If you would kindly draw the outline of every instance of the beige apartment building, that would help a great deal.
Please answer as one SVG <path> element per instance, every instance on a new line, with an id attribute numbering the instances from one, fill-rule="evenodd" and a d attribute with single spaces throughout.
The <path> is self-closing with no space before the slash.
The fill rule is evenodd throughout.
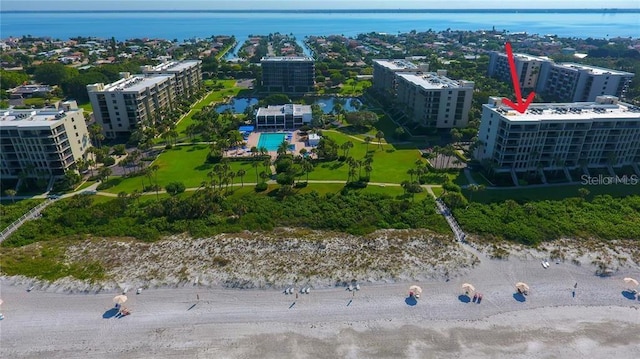
<path id="1" fill-rule="evenodd" d="M 396 73 L 414 73 L 422 71 L 428 71 L 428 66 L 426 63 L 419 66 L 405 59 L 373 59 L 373 88 L 380 91 L 389 91 L 395 94 L 396 84 Z"/>
<path id="2" fill-rule="evenodd" d="M 440 70 L 436 73 L 397 73 L 396 102 L 411 121 L 425 127 L 446 128 L 459 128 L 467 126 L 469 113 L 471 106 L 474 85 L 473 81 L 457 81 L 446 77 L 446 71 Z"/>
<path id="3" fill-rule="evenodd" d="M 522 114 L 502 104 L 502 98 L 491 98 L 488 104 L 484 104 L 479 134 L 481 144 L 476 151 L 476 158 L 480 160 L 488 160 L 494 165 L 497 172 L 520 172 L 544 169 L 589 167 L 594 168 L 611 168 L 631 165 L 638 172 L 637 166 L 640 161 L 640 107 L 617 101 L 618 97 L 608 96 L 598 96 L 594 102 L 563 103 L 534 103 Z"/>
<path id="4" fill-rule="evenodd" d="M 198 60 L 187 60 L 183 61 L 171 61 L 154 66 L 142 66 L 141 69 L 142 73 L 148 76 L 151 75 L 164 75 L 169 74 L 175 76 L 175 93 L 178 98 L 184 98 L 192 96 L 202 85 L 202 76 L 201 67 L 202 61 Z"/>
<path id="5" fill-rule="evenodd" d="M 88 93 L 94 112 L 95 121 L 102 125 L 105 136 L 111 138 L 127 135 L 142 123 L 153 123 L 161 109 L 170 109 L 175 105 L 176 97 L 175 76 L 170 74 L 148 76 L 138 75 L 131 76 L 127 73 L 122 73 L 122 79 L 110 84 L 99 83 L 87 86 Z"/>
<path id="6" fill-rule="evenodd" d="M 33 178 L 45 174 L 50 177 L 59 177 L 64 175 L 65 171 L 73 167 L 77 160 L 85 157 L 86 151 L 91 145 L 89 135 L 83 114 L 83 110 L 78 108 L 74 100 L 62 103 L 61 109 L 23 110 L 3 110 L 0 114 L 0 174 L 2 178 L 13 179 L 24 176 Z"/>
<path id="7" fill-rule="evenodd" d="M 552 61 L 548 58 L 519 53 L 514 54 L 514 62 L 520 85 L 522 91 L 527 93 L 536 89 L 541 70 L 543 64 Z M 499 79 L 508 83 L 512 83 L 509 61 L 505 53 L 493 52 L 490 55 L 488 75 Z"/>

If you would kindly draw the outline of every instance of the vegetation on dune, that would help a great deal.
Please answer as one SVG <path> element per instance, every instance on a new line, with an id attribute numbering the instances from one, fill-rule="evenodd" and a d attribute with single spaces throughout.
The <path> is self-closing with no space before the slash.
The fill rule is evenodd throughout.
<path id="1" fill-rule="evenodd" d="M 79 195 L 52 205 L 45 211 L 41 219 L 27 223 L 2 244 L 9 247 L 21 246 L 35 242 L 82 234 L 101 236 L 134 237 L 146 241 L 158 239 L 163 234 L 188 233 L 193 236 L 206 236 L 224 232 L 236 232 L 244 230 L 269 230 L 281 226 L 302 227 L 340 231 L 355 234 L 362 234 L 385 228 L 427 228 L 442 233 L 448 233 L 448 227 L 444 219 L 435 210 L 433 199 L 427 197 L 421 201 L 398 200 L 386 195 L 363 193 L 328 194 L 323 195 L 313 192 L 304 194 L 284 196 L 262 196 L 250 195 L 226 198 L 223 191 L 214 187 L 206 187 L 189 196 L 178 196 L 149 201 L 140 201 L 138 196 L 124 195 L 109 201 L 94 204 L 91 196 Z"/>
<path id="2" fill-rule="evenodd" d="M 473 202 L 466 207 L 461 206 L 452 210 L 454 214 L 463 228 L 469 232 L 499 239 L 503 239 L 531 245 L 536 245 L 547 240 L 553 240 L 565 237 L 590 238 L 598 238 L 606 240 L 640 238 L 640 196 L 635 195 L 624 198 L 614 198 L 608 195 L 595 196 L 590 202 L 581 193 L 581 197 L 566 198 L 562 200 L 551 200 L 526 202 L 521 204 L 513 200 L 508 200 L 499 203 L 483 204 Z"/>

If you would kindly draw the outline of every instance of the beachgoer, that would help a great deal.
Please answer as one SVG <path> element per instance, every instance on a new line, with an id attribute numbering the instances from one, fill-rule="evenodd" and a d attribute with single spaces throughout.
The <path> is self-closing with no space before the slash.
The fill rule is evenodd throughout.
<path id="1" fill-rule="evenodd" d="M 577 288 L 578 283 L 576 282 L 574 286 L 574 288 Z"/>
<path id="2" fill-rule="evenodd" d="M 197 299 L 199 302 L 199 294 L 197 294 Z"/>

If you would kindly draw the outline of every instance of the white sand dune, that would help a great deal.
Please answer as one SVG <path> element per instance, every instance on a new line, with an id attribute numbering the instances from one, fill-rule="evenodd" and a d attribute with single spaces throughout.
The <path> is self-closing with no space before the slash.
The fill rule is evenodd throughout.
<path id="1" fill-rule="evenodd" d="M 111 307 L 115 291 L 86 294 L 57 293 L 55 289 L 26 291 L 26 285 L 18 285 L 6 278 L 0 282 L 5 319 L 0 322 L 0 358 L 379 358 L 457 358 L 468 355 L 474 358 L 637 358 L 640 353 L 640 300 L 624 297 L 623 276 L 640 277 L 640 269 L 635 265 L 622 268 L 613 276 L 604 278 L 593 275 L 594 267 L 552 262 L 550 269 L 544 269 L 538 260 L 490 260 L 483 258 L 481 263 L 467 274 L 450 280 L 424 280 L 417 283 L 425 290 L 417 305 L 408 305 L 406 299 L 409 283 L 361 283 L 361 290 L 352 292 L 336 287 L 315 288 L 310 294 L 286 295 L 277 289 L 232 289 L 213 287 L 186 286 L 145 290 L 139 296 L 130 290 L 126 305 L 132 309 L 132 315 L 119 319 L 102 317 Z M 481 304 L 459 301 L 460 285 L 465 282 L 471 283 L 485 296 Z M 516 301 L 514 284 L 522 280 L 530 285 L 531 293 L 524 302 Z"/>

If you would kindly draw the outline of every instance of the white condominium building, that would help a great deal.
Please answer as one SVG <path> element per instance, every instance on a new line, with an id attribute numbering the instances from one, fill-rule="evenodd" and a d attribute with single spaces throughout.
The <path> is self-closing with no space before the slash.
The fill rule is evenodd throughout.
<path id="1" fill-rule="evenodd" d="M 158 115 L 159 110 L 172 108 L 176 99 L 175 88 L 175 76 L 168 74 L 148 77 L 140 75 L 131 76 L 127 73 L 123 73 L 123 79 L 107 85 L 100 83 L 87 86 L 89 96 L 94 112 L 94 117 L 97 122 L 102 125 L 106 137 L 111 138 L 128 134 L 132 131 L 141 123 L 153 123 Z"/>
<path id="2" fill-rule="evenodd" d="M 483 105 L 483 109 L 479 135 L 480 144 L 475 153 L 477 159 L 490 161 L 498 172 L 512 171 L 517 172 L 554 168 L 600 167 L 605 168 L 630 165 L 634 166 L 640 163 L 640 107 L 620 102 L 616 96 L 598 96 L 595 102 L 563 103 L 534 103 L 522 114 L 502 104 L 502 98 L 491 98 L 488 104 Z"/>
<path id="3" fill-rule="evenodd" d="M 469 112 L 471 105 L 474 86 L 473 81 L 457 81 L 446 77 L 446 71 L 440 70 L 436 73 L 397 73 L 396 101 L 410 120 L 424 127 L 450 128 L 467 126 Z"/>
<path id="4" fill-rule="evenodd" d="M 175 76 L 175 95 L 180 98 L 188 97 L 194 94 L 202 85 L 201 60 L 186 60 L 184 61 L 171 61 L 154 66 L 142 66 L 141 69 L 144 75 L 162 75 L 171 74 Z"/>
<path id="5" fill-rule="evenodd" d="M 534 90 L 544 98 L 559 102 L 580 102 L 595 101 L 597 96 L 609 95 L 624 98 L 634 75 L 633 73 L 598 67 L 573 63 L 555 63 L 551 58 L 534 56 L 526 54 L 516 53 L 513 57 L 520 85 L 524 94 Z M 490 56 L 488 75 L 494 77 L 511 84 L 512 80 L 506 53 L 492 52 Z"/>
<path id="6" fill-rule="evenodd" d="M 311 106 L 307 105 L 289 104 L 271 106 L 259 108 L 256 114 L 256 128 L 269 128 L 277 130 L 292 129 L 310 123 L 312 119 L 312 113 Z"/>
<path id="7" fill-rule="evenodd" d="M 562 102 L 579 102 L 594 101 L 598 96 L 609 95 L 624 98 L 634 75 L 633 73 L 573 63 L 546 63 L 542 65 L 537 91 L 544 95 Z"/>
<path id="8" fill-rule="evenodd" d="M 396 82 L 396 73 L 415 73 L 421 71 L 428 71 L 428 65 L 426 64 L 419 66 L 407 60 L 401 59 L 373 59 L 373 88 L 382 91 L 388 90 L 395 94 Z"/>
<path id="9" fill-rule="evenodd" d="M 75 164 L 77 160 L 84 157 L 87 150 L 91 145 L 87 128 L 83 114 L 83 110 L 78 108 L 75 101 L 63 102 L 60 110 L 51 109 L 33 110 L 3 110 L 0 114 L 0 177 L 5 178 L 40 177 L 44 175 L 50 177 L 60 177 Z"/>
<path id="10" fill-rule="evenodd" d="M 543 57 L 533 56 L 528 54 L 514 53 L 514 62 L 521 89 L 526 92 L 536 89 L 541 69 L 542 64 L 551 61 L 548 57 Z M 505 53 L 493 52 L 490 55 L 490 59 L 488 73 L 489 76 L 498 78 L 502 81 L 512 83 L 510 68 L 508 59 Z"/>

